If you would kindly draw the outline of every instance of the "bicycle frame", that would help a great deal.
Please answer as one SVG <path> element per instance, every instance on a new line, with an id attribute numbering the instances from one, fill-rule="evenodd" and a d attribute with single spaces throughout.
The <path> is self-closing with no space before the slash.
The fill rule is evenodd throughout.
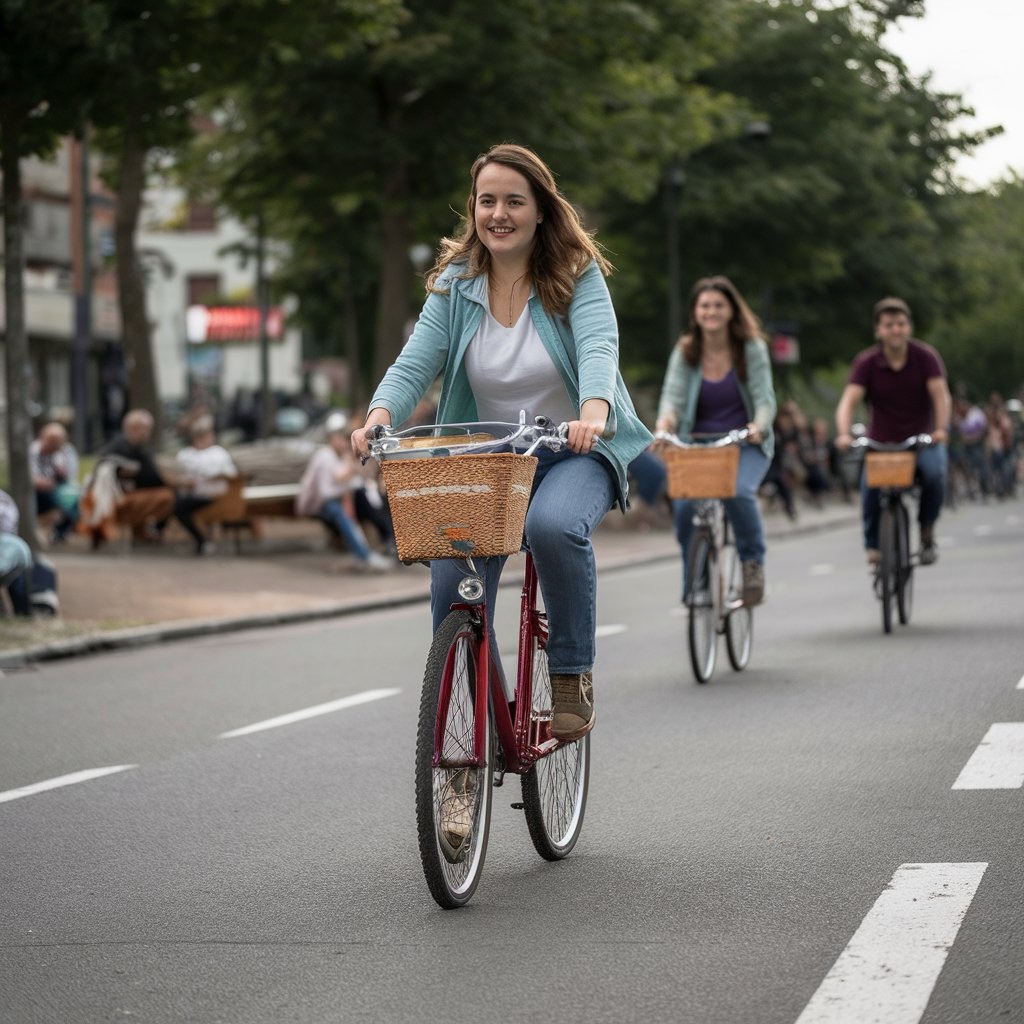
<path id="1" fill-rule="evenodd" d="M 433 767 L 455 768 L 468 766 L 479 767 L 483 765 L 488 723 L 486 711 L 489 698 L 499 745 L 503 758 L 503 771 L 523 775 L 541 758 L 558 747 L 559 741 L 550 737 L 542 723 L 533 723 L 532 706 L 533 673 L 532 642 L 535 636 L 543 647 L 547 639 L 546 615 L 537 608 L 538 577 L 532 558 L 527 552 L 522 592 L 515 694 L 511 702 L 505 692 L 500 671 L 493 661 L 488 636 L 488 610 L 485 603 L 454 603 L 450 611 L 467 610 L 480 640 L 476 651 L 474 717 L 474 757 L 468 762 L 453 763 L 442 758 L 441 749 L 447 721 L 452 673 L 448 664 L 438 708 L 434 734 Z"/>

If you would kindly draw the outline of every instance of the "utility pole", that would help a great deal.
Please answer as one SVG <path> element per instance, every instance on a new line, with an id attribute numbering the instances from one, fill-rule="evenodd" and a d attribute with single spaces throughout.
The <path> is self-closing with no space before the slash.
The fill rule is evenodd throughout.
<path id="1" fill-rule="evenodd" d="M 88 379 L 89 353 L 91 346 L 92 320 L 91 210 L 90 199 L 88 129 L 83 124 L 77 137 L 77 160 L 71 174 L 78 174 L 78 189 L 72 184 L 73 204 L 78 236 L 73 255 L 75 298 L 75 328 L 72 346 L 71 375 L 72 402 L 74 410 L 72 437 L 75 447 L 82 453 L 89 447 L 89 398 Z"/>
<path id="2" fill-rule="evenodd" d="M 268 323 L 269 305 L 267 284 L 265 270 L 265 232 L 262 212 L 257 219 L 256 254 L 256 293 L 258 308 L 258 335 L 261 403 L 260 428 L 260 436 L 264 438 L 268 437 L 273 433 L 274 406 L 270 380 Z"/>

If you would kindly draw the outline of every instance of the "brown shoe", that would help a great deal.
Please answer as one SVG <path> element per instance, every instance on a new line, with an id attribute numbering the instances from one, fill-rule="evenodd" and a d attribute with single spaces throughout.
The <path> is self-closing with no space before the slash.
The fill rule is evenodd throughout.
<path id="1" fill-rule="evenodd" d="M 595 718 L 592 688 L 592 672 L 571 674 L 555 674 L 551 676 L 553 713 L 549 731 L 553 737 L 566 742 L 578 739 L 590 731 L 594 727 Z"/>
<path id="2" fill-rule="evenodd" d="M 866 551 L 866 560 L 869 567 L 873 567 L 877 565 L 880 559 L 880 550 L 873 548 L 868 548 Z"/>
<path id="3" fill-rule="evenodd" d="M 444 783 L 440 793 L 439 824 L 439 838 L 442 851 L 449 862 L 458 864 L 468 852 L 468 842 L 471 836 L 476 802 L 476 780 L 468 769 L 462 769 L 451 775 Z"/>
<path id="4" fill-rule="evenodd" d="M 742 600 L 744 605 L 751 606 L 762 603 L 764 595 L 764 573 L 763 566 L 752 560 L 742 562 L 742 577 L 743 581 Z"/>

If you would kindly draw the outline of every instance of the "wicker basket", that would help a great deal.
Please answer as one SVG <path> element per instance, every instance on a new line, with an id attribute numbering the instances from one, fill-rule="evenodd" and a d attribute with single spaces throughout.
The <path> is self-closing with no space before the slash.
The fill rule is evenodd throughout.
<path id="1" fill-rule="evenodd" d="M 537 458 L 509 453 L 435 457 L 384 459 L 381 469 L 393 521 L 398 557 L 404 561 L 509 555 L 521 550 L 524 525 Z"/>
<path id="2" fill-rule="evenodd" d="M 916 460 L 913 452 L 880 452 L 870 451 L 865 454 L 864 474 L 867 488 L 909 488 L 913 483 Z"/>
<path id="3" fill-rule="evenodd" d="M 667 493 L 670 498 L 701 499 L 706 498 L 726 498 L 734 496 L 740 451 L 738 446 L 731 445 L 724 447 L 700 447 L 684 448 L 664 446 L 661 452 L 667 471 Z"/>

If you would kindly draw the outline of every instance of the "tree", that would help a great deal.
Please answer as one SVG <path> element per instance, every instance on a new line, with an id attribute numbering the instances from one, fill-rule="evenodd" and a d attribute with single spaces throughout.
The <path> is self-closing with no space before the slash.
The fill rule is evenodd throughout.
<path id="1" fill-rule="evenodd" d="M 661 0 L 637 6 L 602 0 L 556 5 L 517 0 L 498 6 L 458 0 L 441 3 L 409 0 L 391 29 L 340 52 L 326 32 L 305 51 L 302 63 L 268 60 L 216 110 L 222 133 L 208 143 L 204 156 L 229 170 L 220 182 L 225 200 L 237 213 L 263 203 L 275 234 L 289 238 L 296 257 L 285 273 L 299 296 L 301 315 L 312 319 L 320 332 L 340 338 L 349 332 L 345 320 L 373 322 L 372 374 L 377 379 L 396 356 L 417 294 L 409 254 L 412 243 L 431 244 L 456 228 L 465 197 L 468 167 L 475 155 L 497 141 L 510 139 L 534 146 L 559 173 L 564 188 L 600 222 L 600 204 L 610 191 L 642 196 L 654 189 L 667 156 L 706 137 L 718 102 L 691 81 L 724 38 L 723 15 L 694 0 Z"/>
<path id="2" fill-rule="evenodd" d="M 20 510 L 20 532 L 32 548 L 36 549 L 34 493 L 29 473 L 28 451 L 32 435 L 29 408 L 29 362 L 24 306 L 23 200 L 19 160 L 30 155 L 43 155 L 54 148 L 59 138 L 80 124 L 81 97 L 91 70 L 89 55 L 102 29 L 95 5 L 84 0 L 0 0 L 0 172 L 3 178 L 5 342 L 7 393 L 7 436 L 10 491 Z"/>

